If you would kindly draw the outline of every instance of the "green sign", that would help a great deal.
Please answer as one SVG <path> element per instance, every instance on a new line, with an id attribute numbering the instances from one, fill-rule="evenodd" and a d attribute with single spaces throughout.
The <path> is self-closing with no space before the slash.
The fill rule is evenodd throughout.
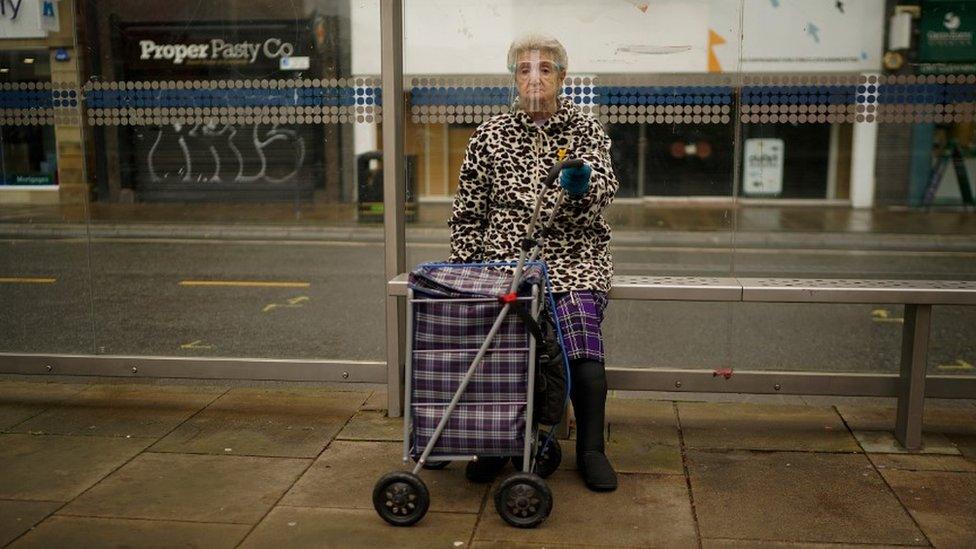
<path id="1" fill-rule="evenodd" d="M 952 74 L 956 75 L 969 74 L 976 74 L 976 63 L 923 63 L 919 65 L 919 74 L 945 74 L 947 75 Z"/>
<path id="2" fill-rule="evenodd" d="M 55 184 L 53 176 L 48 174 L 10 174 L 6 175 L 0 175 L 0 185 L 33 186 L 47 186 Z"/>
<path id="3" fill-rule="evenodd" d="M 974 31 L 976 31 L 976 2 L 961 0 L 946 1 L 940 0 L 930 0 L 922 3 L 922 15 L 920 29 L 918 60 L 922 62 L 947 62 L 976 61 L 976 43 L 974 43 Z"/>

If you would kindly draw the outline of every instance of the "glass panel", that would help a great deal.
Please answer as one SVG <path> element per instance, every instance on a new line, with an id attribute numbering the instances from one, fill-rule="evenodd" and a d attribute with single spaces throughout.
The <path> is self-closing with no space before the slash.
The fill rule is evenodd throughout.
<path id="1" fill-rule="evenodd" d="M 66 2 L 60 8 L 61 31 L 43 29 L 38 10 L 22 12 L 15 19 L 9 14 L 0 20 L 0 128 L 0 302 L 4 311 L 0 318 L 0 352 L 89 354 L 93 352 L 86 179 L 76 54 L 73 31 L 74 19 Z"/>
<path id="2" fill-rule="evenodd" d="M 514 76 L 506 68 L 508 45 L 527 31 L 540 31 L 558 38 L 568 51 L 568 72 L 562 93 L 598 119 L 613 142 L 612 163 L 619 185 L 614 203 L 603 213 L 613 230 L 613 255 L 616 274 L 691 275 L 758 277 L 972 279 L 974 218 L 965 208 L 972 200 L 974 55 L 943 43 L 900 43 L 888 31 L 896 10 L 879 1 L 812 4 L 769 2 L 623 2 L 611 5 L 581 1 L 562 3 L 466 2 L 446 11 L 436 2 L 411 2 L 406 8 L 405 62 L 409 89 L 408 153 L 417 157 L 410 173 L 417 210 L 408 234 L 410 263 L 447 257 L 450 232 L 446 227 L 466 144 L 480 123 L 506 112 L 518 92 Z M 894 371 L 898 365 L 901 307 L 846 305 L 632 303 L 613 301 L 604 326 L 612 365 L 765 369 Z M 946 11 L 967 9 L 951 1 L 952 7 L 927 5 L 912 26 L 927 25 L 942 33 Z M 935 324 L 974 325 L 969 309 L 935 310 Z M 952 345 L 956 359 L 972 364 L 973 345 Z"/>
<path id="3" fill-rule="evenodd" d="M 88 1 L 82 2 L 85 24 L 85 97 L 92 140 L 94 312 L 98 352 L 110 354 L 219 357 L 383 360 L 383 289 L 382 232 L 376 215 L 378 167 L 369 157 L 379 151 L 379 39 L 378 6 L 343 2 Z"/>
<path id="4" fill-rule="evenodd" d="M 976 275 L 972 186 L 976 165 L 973 117 L 976 51 L 970 41 L 949 39 L 972 35 L 969 27 L 955 27 L 972 9 L 963 2 L 924 2 L 920 13 L 884 2 L 844 2 L 843 9 L 828 3 L 745 2 L 743 15 L 742 176 L 735 240 L 734 272 L 737 276 L 872 279 L 972 280 Z M 735 367 L 823 371 L 898 372 L 903 314 L 902 306 L 868 305 L 748 304 L 734 308 Z M 932 373 L 966 373 L 976 356 L 976 311 L 969 307 L 935 307 L 930 356 Z"/>
<path id="5" fill-rule="evenodd" d="M 483 183 L 496 198 L 517 189 L 535 165 L 548 170 L 554 151 L 534 152 L 520 136 L 545 132 L 551 141 L 559 139 L 562 131 L 546 127 L 522 129 L 512 117 L 527 101 L 507 55 L 512 42 L 534 31 L 557 38 L 568 54 L 566 74 L 559 93 L 580 111 L 581 120 L 595 119 L 612 142 L 610 160 L 618 185 L 613 203 L 601 214 L 612 230 L 611 249 L 615 274 L 728 276 L 732 271 L 732 241 L 736 155 L 736 89 L 739 61 L 735 39 L 740 33 L 739 3 L 723 2 L 459 2 L 446 11 L 438 1 L 406 2 L 404 50 L 408 117 L 406 132 L 407 155 L 417 159 L 410 176 L 416 196 L 416 215 L 408 226 L 408 264 L 448 258 L 450 234 L 448 225 L 466 150 L 476 129 L 492 120 L 501 127 Z M 710 303 L 648 303 L 615 301 L 610 304 L 604 325 L 609 365 L 643 367 L 721 367 L 729 361 L 730 305 Z M 504 199 L 490 204 L 484 231 L 490 241 L 495 215 L 500 225 L 510 223 Z M 515 61 L 530 62 L 534 45 L 517 51 Z M 572 238 L 593 239 L 592 226 Z M 518 165 L 501 172 L 497 165 Z M 550 52 L 542 48 L 540 62 Z"/>

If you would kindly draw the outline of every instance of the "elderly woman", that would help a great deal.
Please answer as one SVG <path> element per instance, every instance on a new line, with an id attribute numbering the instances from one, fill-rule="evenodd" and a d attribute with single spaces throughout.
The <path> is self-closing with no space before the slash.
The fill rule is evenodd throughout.
<path id="1" fill-rule="evenodd" d="M 451 262 L 515 261 L 538 193 L 545 193 L 541 219 L 548 219 L 555 205 L 560 185 L 567 195 L 557 214 L 541 258 L 547 263 L 563 335 L 563 347 L 570 361 L 573 403 L 577 425 L 576 464 L 588 488 L 606 492 L 617 488 L 617 476 L 605 455 L 604 424 L 607 387 L 601 326 L 613 269 L 609 245 L 611 233 L 602 213 L 612 200 L 618 186 L 610 161 L 610 139 L 597 121 L 560 93 L 568 65 L 566 50 L 556 39 L 534 34 L 514 41 L 508 52 L 508 64 L 519 93 L 511 111 L 494 117 L 482 124 L 471 137 L 460 172 L 460 180 L 449 223 L 451 230 Z M 489 482 L 505 465 L 504 458 L 484 458 L 468 464 L 467 477 L 475 481 Z M 554 163 L 565 158 L 582 158 L 586 164 L 581 168 L 564 170 L 552 188 L 539 188 L 546 172 Z"/>

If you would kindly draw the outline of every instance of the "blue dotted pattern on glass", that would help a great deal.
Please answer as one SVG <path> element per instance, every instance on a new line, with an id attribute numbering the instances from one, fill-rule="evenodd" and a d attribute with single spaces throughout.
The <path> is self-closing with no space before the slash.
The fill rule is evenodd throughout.
<path id="1" fill-rule="evenodd" d="M 381 89 L 377 87 L 337 88 L 314 88 L 289 87 L 274 89 L 245 88 L 241 89 L 91 90 L 84 93 L 90 108 L 134 108 L 294 106 L 380 106 L 382 101 Z M 821 86 L 743 86 L 742 103 L 751 105 L 874 104 L 946 104 L 976 102 L 976 85 L 964 84 L 876 84 Z M 732 105 L 734 88 L 723 86 L 565 86 L 563 93 L 582 105 Z M 509 105 L 512 92 L 511 87 L 415 87 L 411 89 L 413 105 Z M 79 99 L 77 90 L 1 90 L 0 95 L 0 108 L 15 109 L 77 107 Z"/>
<path id="2" fill-rule="evenodd" d="M 0 94 L 0 108 L 9 109 L 43 109 L 55 107 L 70 107 L 77 106 L 76 91 L 53 92 L 49 90 L 2 90 Z"/>
<path id="3" fill-rule="evenodd" d="M 876 103 L 881 104 L 946 104 L 976 101 L 976 86 L 969 84 L 895 84 L 893 85 L 879 85 L 875 91 L 870 90 L 871 86 L 859 86 L 858 91 L 864 94 L 877 93 Z M 871 96 L 858 96 L 858 103 L 870 103 Z"/>
<path id="4" fill-rule="evenodd" d="M 511 99 L 512 89 L 508 87 L 448 87 L 412 87 L 411 92 L 411 104 L 416 106 L 433 105 L 508 105 Z"/>
<path id="5" fill-rule="evenodd" d="M 729 105 L 733 102 L 732 88 L 724 86 L 632 86 L 617 87 L 602 86 L 593 86 L 593 103 L 600 105 Z"/>
<path id="6" fill-rule="evenodd" d="M 254 107 L 265 106 L 286 107 L 309 106 L 381 106 L 382 93 L 379 87 L 357 88 L 296 88 L 271 89 L 225 89 L 183 90 L 176 89 L 156 90 L 92 90 L 87 92 L 86 98 L 91 108 L 187 108 Z"/>
<path id="7" fill-rule="evenodd" d="M 841 105 L 854 103 L 858 93 L 855 86 L 815 86 L 744 86 L 742 90 L 742 102 L 746 104 L 759 105 L 792 105 Z"/>

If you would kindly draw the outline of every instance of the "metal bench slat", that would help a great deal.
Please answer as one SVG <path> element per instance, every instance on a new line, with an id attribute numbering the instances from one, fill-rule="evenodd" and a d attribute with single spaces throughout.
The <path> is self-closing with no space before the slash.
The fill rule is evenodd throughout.
<path id="1" fill-rule="evenodd" d="M 976 305 L 976 281 L 938 280 L 892 280 L 846 279 L 770 278 L 738 278 L 743 287 L 742 302 L 785 302 L 885 304 L 972 305 Z"/>
<path id="2" fill-rule="evenodd" d="M 742 297 L 742 287 L 735 278 L 711 277 L 665 276 L 616 275 L 612 280 L 612 288 L 609 295 L 610 299 L 635 300 L 696 301 L 740 301 Z"/>
<path id="3" fill-rule="evenodd" d="M 696 277 L 619 275 L 613 277 L 613 287 L 610 293 L 610 299 L 633 300 L 702 301 L 742 301 L 742 286 L 733 278 L 711 277 Z M 388 282 L 388 296 L 407 296 L 407 274 L 403 273 Z"/>

